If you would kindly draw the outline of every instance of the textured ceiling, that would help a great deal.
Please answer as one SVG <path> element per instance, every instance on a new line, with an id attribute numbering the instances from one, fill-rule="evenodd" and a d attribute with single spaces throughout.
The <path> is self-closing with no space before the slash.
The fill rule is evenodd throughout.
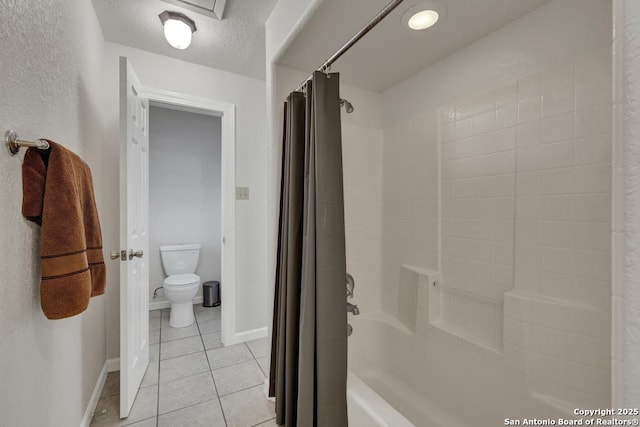
<path id="1" fill-rule="evenodd" d="M 161 0 L 91 0 L 97 15 L 105 38 L 109 41 L 199 64 L 256 78 L 265 79 L 265 56 L 264 23 L 278 0 L 228 0 L 222 20 L 181 8 Z M 158 16 L 165 9 L 184 13 L 195 21 L 197 28 L 190 47 L 182 51 L 172 48 L 164 39 L 162 26 Z"/>
<path id="2" fill-rule="evenodd" d="M 400 82 L 510 22 L 541 6 L 551 0 L 440 0 L 438 4 L 446 6 L 446 15 L 432 28 L 421 31 L 412 31 L 402 23 L 402 15 L 413 6 L 422 2 L 418 0 L 406 0 L 359 42 L 333 66 L 333 71 L 340 71 L 342 82 L 373 91 L 381 92 Z M 325 0 L 305 27 L 281 58 L 278 63 L 308 73 L 320 65 L 382 9 L 389 0 Z"/>

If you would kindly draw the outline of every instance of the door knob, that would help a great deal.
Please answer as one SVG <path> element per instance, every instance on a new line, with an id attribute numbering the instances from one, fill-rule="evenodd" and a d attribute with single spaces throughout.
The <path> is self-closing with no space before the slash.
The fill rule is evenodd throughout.
<path id="1" fill-rule="evenodd" d="M 129 251 L 129 260 L 131 260 L 135 257 L 142 258 L 143 256 L 143 252 L 144 251 L 140 250 L 134 252 L 131 248 Z"/>

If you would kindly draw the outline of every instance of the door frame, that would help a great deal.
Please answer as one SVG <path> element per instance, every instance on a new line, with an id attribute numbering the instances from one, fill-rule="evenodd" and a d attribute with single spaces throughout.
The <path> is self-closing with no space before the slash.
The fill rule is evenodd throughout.
<path id="1" fill-rule="evenodd" d="M 141 90 L 141 95 L 149 99 L 150 106 L 157 106 L 219 117 L 221 118 L 221 240 L 221 299 L 223 303 L 221 307 L 221 339 L 224 345 L 233 344 L 237 341 L 235 337 L 236 329 L 236 297 L 235 293 L 236 273 L 236 257 L 235 242 L 236 238 L 235 217 L 235 153 L 236 141 L 235 104 L 204 98 L 143 86 Z"/>

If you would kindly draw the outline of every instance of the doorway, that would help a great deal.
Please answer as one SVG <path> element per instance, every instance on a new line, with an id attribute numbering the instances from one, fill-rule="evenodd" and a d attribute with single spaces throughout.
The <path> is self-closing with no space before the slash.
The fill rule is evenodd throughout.
<path id="1" fill-rule="evenodd" d="M 231 104 L 145 87 L 126 58 L 120 57 L 120 122 L 121 126 L 120 177 L 120 244 L 121 248 L 120 313 L 120 417 L 127 418 L 149 362 L 149 286 L 149 259 L 159 260 L 159 254 L 149 252 L 149 110 L 151 106 L 208 116 L 219 120 L 220 150 L 219 174 L 220 178 L 218 247 L 220 263 L 219 274 L 221 285 L 221 300 L 225 303 L 221 315 L 221 340 L 224 345 L 233 344 L 236 338 L 235 311 L 235 106 Z M 175 144 L 180 147 L 181 141 L 179 137 Z"/>
<path id="2" fill-rule="evenodd" d="M 149 310 L 171 307 L 162 285 L 167 274 L 161 260 L 161 247 L 166 245 L 185 244 L 199 244 L 199 258 L 195 272 L 203 283 L 211 281 L 221 282 L 221 253 L 222 249 L 221 216 L 221 120 L 219 116 L 177 109 L 172 106 L 151 103 L 149 111 Z M 200 286 L 194 299 L 193 304 L 203 303 L 202 286 Z"/>
<path id="3" fill-rule="evenodd" d="M 222 341 L 225 345 L 237 344 L 235 318 L 235 105 L 152 88 L 142 87 L 141 95 L 149 100 L 150 109 L 172 110 L 184 113 L 202 116 L 207 116 L 220 122 L 220 194 L 219 198 L 220 204 L 219 227 L 220 231 L 218 244 L 220 249 L 220 291 L 222 315 L 221 335 Z M 174 143 L 179 147 L 184 143 L 179 140 Z M 203 262 L 203 251 L 199 261 Z M 202 281 L 210 279 L 201 276 Z"/>

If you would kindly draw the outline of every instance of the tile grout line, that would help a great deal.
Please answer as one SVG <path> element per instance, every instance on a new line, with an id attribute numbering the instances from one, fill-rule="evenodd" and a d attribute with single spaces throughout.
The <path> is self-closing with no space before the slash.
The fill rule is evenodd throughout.
<path id="1" fill-rule="evenodd" d="M 256 362 L 257 362 L 256 356 L 255 355 L 251 349 L 251 347 L 246 343 L 248 342 L 244 342 L 244 343 L 248 349 L 250 353 Z"/>
<path id="2" fill-rule="evenodd" d="M 251 427 L 256 427 L 266 422 L 273 420 L 275 420 L 276 417 L 272 417 L 274 418 L 270 418 L 264 421 L 262 421 L 254 425 L 250 426 Z"/>
<path id="3" fill-rule="evenodd" d="M 243 361 L 231 363 L 231 364 L 219 367 L 213 368 L 211 368 L 212 371 L 215 370 L 223 369 L 241 364 L 246 363 L 253 361 L 259 364 L 255 358 L 251 359 L 248 359 Z M 217 347 L 219 348 L 209 350 L 207 351 L 216 350 L 221 348 L 225 348 L 223 347 Z"/>
<path id="4" fill-rule="evenodd" d="M 141 420 L 135 421 L 131 423 L 123 424 L 119 425 L 122 427 L 129 427 L 137 423 L 138 423 L 150 420 L 151 419 L 156 418 L 158 417 L 150 417 Z M 120 421 L 122 421 L 121 419 Z"/>
<path id="5" fill-rule="evenodd" d="M 196 314 L 195 318 L 198 334 L 191 336 L 192 337 L 199 336 L 203 347 L 209 370 L 214 386 L 216 397 L 208 400 L 190 405 L 167 412 L 167 414 L 217 399 L 219 404 L 225 425 L 228 425 L 225 412 L 222 405 L 221 396 L 218 390 L 209 358 L 208 351 L 219 349 L 224 347 L 224 346 L 207 349 L 205 345 L 200 323 Z M 194 352 L 172 357 L 161 360 L 158 356 L 158 396 L 156 404 L 157 408 L 155 419 L 156 419 L 156 426 L 159 426 L 159 419 L 160 415 L 159 408 L 160 386 L 160 374 L 161 370 L 160 366 L 162 361 L 199 353 L 200 352 Z M 245 361 L 230 364 L 216 369 L 221 369 L 252 361 L 257 364 L 264 377 L 266 376 L 254 352 L 246 342 L 243 342 L 249 352 L 251 358 Z M 225 395 L 228 396 L 261 386 L 260 383 Z M 160 339 L 158 343 L 158 354 L 161 354 L 162 345 L 166 343 L 161 340 L 164 327 L 160 329 Z M 274 419 L 270 418 L 251 425 L 254 427 Z M 168 313 L 161 312 L 160 322 L 165 319 Z M 214 321 L 214 323 L 220 321 L 220 319 L 205 319 L 204 322 Z M 200 375 L 207 371 L 205 371 L 188 376 Z M 215 333 L 220 331 L 209 331 L 206 333 Z M 182 339 L 191 337 L 177 338 Z M 166 341 L 171 342 L 176 340 Z M 177 380 L 182 378 L 175 378 Z"/>
<path id="6" fill-rule="evenodd" d="M 267 375 L 262 367 L 258 361 L 258 359 L 255 355 L 250 346 L 245 342 L 245 344 L 249 350 L 254 359 L 254 360 L 258 365 L 259 368 L 265 377 L 266 380 Z M 264 356 L 262 357 L 266 357 L 268 356 Z"/>
<path id="7" fill-rule="evenodd" d="M 192 334 L 194 335 L 190 335 L 178 338 L 173 339 L 169 339 L 163 342 L 167 343 L 177 341 L 183 339 L 190 338 L 198 336 L 198 334 Z"/>
<path id="8" fill-rule="evenodd" d="M 241 389 L 228 393 L 222 396 L 223 397 L 231 396 L 231 395 L 242 392 L 248 390 L 258 387 L 260 387 L 264 384 L 257 384 L 255 385 L 254 385 Z"/>
<path id="9" fill-rule="evenodd" d="M 160 388 L 160 370 L 161 362 L 160 358 L 162 346 L 162 320 L 165 314 L 161 309 L 160 314 L 160 326 L 158 355 L 158 382 L 157 386 L 156 419 L 156 427 L 159 427 L 159 410 Z"/>
<path id="10" fill-rule="evenodd" d="M 175 359 L 180 357 L 187 356 L 191 355 L 196 354 L 202 351 L 203 350 L 197 350 L 199 351 L 188 352 L 190 353 L 181 354 L 176 356 L 170 357 L 163 359 L 158 360 L 161 361 L 162 361 Z M 194 338 L 192 337 L 191 337 L 189 338 Z M 204 350 L 205 352 L 207 351 L 205 350 Z"/>
<path id="11" fill-rule="evenodd" d="M 228 425 L 222 404 L 221 399 L 211 367 L 211 366 L 204 341 L 202 337 L 202 332 L 201 332 L 199 323 L 196 315 L 196 320 L 195 322 L 197 326 L 204 350 L 205 355 L 209 369 L 209 373 L 212 379 L 217 398 L 222 416 L 226 427 Z"/>
<path id="12" fill-rule="evenodd" d="M 260 369 L 265 377 L 265 379 L 266 379 L 268 375 L 267 374 L 262 367 L 259 362 L 258 363 L 256 358 L 256 362 L 257 362 Z"/>
<path id="13" fill-rule="evenodd" d="M 207 373 L 207 371 L 210 371 L 210 367 L 209 369 L 199 372 L 191 374 L 185 376 L 181 376 L 162 383 L 163 384 L 169 384 L 174 382 L 180 380 L 193 377 Z"/>
<path id="14" fill-rule="evenodd" d="M 174 409 L 165 413 L 159 415 L 158 417 L 159 419 L 159 416 L 163 416 L 176 412 L 186 409 L 195 407 L 196 406 L 217 400 L 217 398 L 212 398 L 203 401 L 191 404 L 188 405 L 180 408 Z"/>

